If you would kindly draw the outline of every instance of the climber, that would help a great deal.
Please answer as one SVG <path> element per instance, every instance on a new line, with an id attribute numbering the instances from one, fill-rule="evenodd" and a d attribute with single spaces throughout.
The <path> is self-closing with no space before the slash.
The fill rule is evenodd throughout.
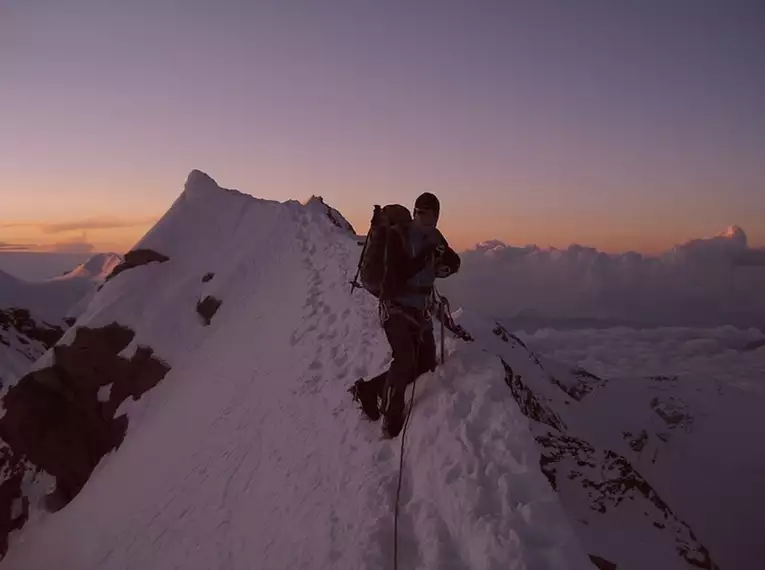
<path id="1" fill-rule="evenodd" d="M 386 213 L 386 209 L 404 207 L 388 206 L 384 209 L 376 208 L 371 225 L 370 236 L 384 229 L 384 264 L 379 288 L 366 287 L 379 297 L 380 319 L 392 351 L 393 360 L 388 370 L 367 381 L 359 379 L 350 390 L 355 399 L 360 402 L 363 411 L 373 422 L 383 413 L 383 432 L 388 437 L 396 437 L 404 425 L 405 387 L 426 371 L 434 371 L 436 364 L 436 351 L 431 318 L 432 314 L 433 285 L 436 278 L 444 278 L 457 272 L 460 265 L 460 258 L 436 227 L 440 212 L 440 203 L 435 195 L 426 191 L 415 200 L 413 221 L 409 222 L 408 210 L 404 219 L 399 218 L 394 224 Z"/>

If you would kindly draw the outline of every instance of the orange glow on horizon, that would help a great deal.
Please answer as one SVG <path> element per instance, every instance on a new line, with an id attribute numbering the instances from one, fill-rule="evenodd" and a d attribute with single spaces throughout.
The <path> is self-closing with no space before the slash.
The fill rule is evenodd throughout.
<path id="1" fill-rule="evenodd" d="M 452 204 L 446 202 L 439 227 L 456 251 L 465 251 L 484 241 L 496 240 L 515 246 L 536 245 L 543 249 L 551 247 L 564 249 L 573 244 L 594 248 L 607 253 L 621 253 L 633 250 L 646 255 L 658 255 L 674 246 L 696 238 L 712 237 L 726 228 L 713 226 L 704 232 L 688 223 L 684 224 L 672 219 L 653 219 L 649 222 L 632 219 L 629 224 L 625 219 L 614 218 L 604 213 L 575 217 L 560 213 L 536 216 L 519 209 L 509 216 L 502 208 L 486 209 L 474 204 Z M 22 251 L 33 252 L 107 252 L 124 253 L 136 244 L 160 218 L 160 214 L 119 216 L 101 214 L 80 218 L 49 216 L 44 219 L 0 220 L 0 252 Z M 327 199 L 327 204 L 344 212 L 358 234 L 364 235 L 369 227 L 369 213 L 360 211 L 356 204 L 337 204 Z M 756 232 L 749 235 L 751 247 L 761 247 L 765 235 Z M 651 227 L 650 231 L 637 231 L 640 227 Z"/>
<path id="2" fill-rule="evenodd" d="M 125 253 L 150 230 L 159 217 L 121 218 L 114 217 L 88 218 L 79 220 L 7 221 L 0 222 L 0 252 L 38 252 L 93 253 L 106 252 Z"/>

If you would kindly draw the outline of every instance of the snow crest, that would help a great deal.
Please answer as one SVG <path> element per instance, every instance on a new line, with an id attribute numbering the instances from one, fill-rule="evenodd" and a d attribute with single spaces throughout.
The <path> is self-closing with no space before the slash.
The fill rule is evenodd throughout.
<path id="1" fill-rule="evenodd" d="M 34 516 L 23 530 L 12 534 L 10 551 L 0 568 L 48 569 L 281 568 L 384 569 L 393 566 L 393 505 L 399 473 L 400 441 L 381 441 L 379 425 L 364 421 L 346 390 L 356 378 L 377 374 L 389 364 L 390 352 L 379 325 L 375 300 L 363 291 L 349 294 L 361 247 L 352 229 L 322 199 L 277 203 L 222 189 L 197 170 L 190 175 L 182 196 L 134 249 L 154 252 L 166 261 L 132 265 L 106 283 L 61 343 L 73 343 L 81 326 L 93 330 L 116 323 L 136 333 L 124 351 L 151 349 L 169 367 L 165 378 L 139 398 L 125 399 L 116 413 L 130 424 L 119 449 L 103 458 L 76 499 L 52 516 Z M 589 422 L 587 405 L 610 393 L 610 382 L 538 357 L 505 329 L 462 309 L 457 318 L 477 340 L 471 344 L 445 337 L 446 363 L 416 381 L 412 421 L 406 439 L 399 522 L 399 565 L 403 568 L 452 569 L 575 569 L 616 564 L 619 569 L 713 567 L 713 555 L 692 532 L 687 509 L 674 511 L 668 484 L 652 488 L 652 469 L 636 461 L 630 445 L 642 437 L 633 425 L 629 443 L 604 423 Z M 647 412 L 683 426 L 678 406 L 665 394 Z M 117 385 L 102 381 L 93 401 L 111 398 Z M 205 299 L 215 299 L 214 310 L 199 312 Z M 650 432 L 650 446 L 661 446 L 659 434 Z"/>
<path id="2" fill-rule="evenodd" d="M 353 233 L 333 222 L 328 207 L 263 201 L 235 193 L 213 192 L 208 180 L 191 173 L 192 200 L 179 200 L 138 246 L 167 255 L 169 261 L 132 268 L 106 283 L 74 326 L 100 327 L 115 321 L 136 331 L 135 344 L 152 347 L 172 368 L 162 382 L 136 402 L 122 405 L 131 422 L 121 448 L 103 459 L 77 498 L 54 516 L 40 517 L 12 537 L 10 552 L 0 568 L 44 569 L 54 565 L 81 568 L 325 568 L 383 568 L 392 565 L 393 502 L 398 473 L 399 441 L 380 441 L 380 426 L 362 420 L 346 389 L 358 377 L 379 372 L 390 360 L 389 350 L 377 320 L 375 300 L 364 292 L 348 293 L 360 249 Z M 586 568 L 590 565 L 552 489 L 538 469 L 539 451 L 502 378 L 499 361 L 479 349 L 447 338 L 449 360 L 439 372 L 425 375 L 417 383 L 416 411 L 408 434 L 401 498 L 399 562 L 403 568 Z M 198 302 L 209 295 L 222 301 L 207 327 L 195 310 Z"/>

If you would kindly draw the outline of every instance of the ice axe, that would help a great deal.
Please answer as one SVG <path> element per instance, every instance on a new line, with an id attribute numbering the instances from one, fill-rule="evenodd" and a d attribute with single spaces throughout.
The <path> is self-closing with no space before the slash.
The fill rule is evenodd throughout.
<path id="1" fill-rule="evenodd" d="M 357 272 L 353 280 L 350 282 L 351 286 L 351 294 L 354 292 L 355 288 L 364 288 L 358 281 L 364 257 L 368 244 L 372 228 L 375 222 L 379 220 L 381 213 L 381 208 L 379 205 L 375 205 L 372 219 L 370 223 L 370 228 L 366 235 L 362 250 L 357 267 Z"/>

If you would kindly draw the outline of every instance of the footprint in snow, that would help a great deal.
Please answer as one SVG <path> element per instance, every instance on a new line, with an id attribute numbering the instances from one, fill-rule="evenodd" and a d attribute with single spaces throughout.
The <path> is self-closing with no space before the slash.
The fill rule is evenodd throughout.
<path id="1" fill-rule="evenodd" d="M 437 563 L 436 567 L 442 570 L 461 570 L 469 567 L 467 561 L 463 559 L 459 551 L 459 542 L 452 534 L 444 520 L 440 517 L 436 519 L 436 532 L 438 539 Z"/>
<path id="2" fill-rule="evenodd" d="M 348 362 L 349 357 L 348 356 L 347 352 L 345 352 L 334 360 L 335 365 L 339 367 L 345 367 L 345 366 Z M 347 371 L 346 369 L 346 373 L 347 375 Z"/>

